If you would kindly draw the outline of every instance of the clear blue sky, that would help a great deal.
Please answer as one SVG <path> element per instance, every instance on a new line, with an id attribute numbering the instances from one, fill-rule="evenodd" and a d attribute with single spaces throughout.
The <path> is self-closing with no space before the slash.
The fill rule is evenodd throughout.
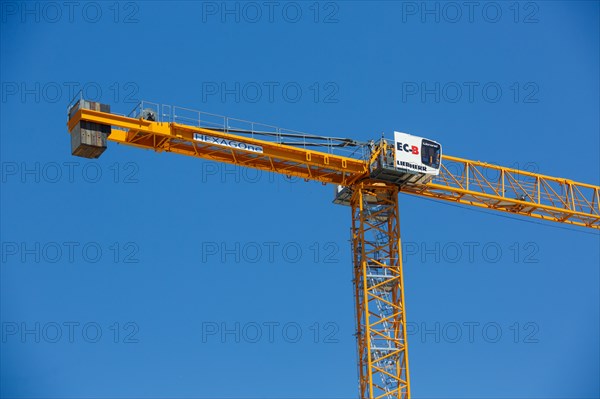
<path id="1" fill-rule="evenodd" d="M 71 157 L 65 109 L 75 88 L 125 114 L 141 99 L 188 107 L 320 134 L 369 140 L 401 130 L 442 142 L 445 153 L 599 184 L 599 6 L 597 2 L 480 3 L 473 9 L 459 3 L 283 2 L 270 6 L 259 3 L 79 2 L 71 9 L 62 3 L 2 2 L 1 65 L 2 250 L 0 307 L 2 325 L 0 395 L 17 398 L 75 397 L 112 398 L 357 398 L 357 372 L 349 238 L 350 210 L 331 204 L 333 188 L 216 165 L 194 159 L 111 145 L 98 161 Z M 599 236 L 583 229 L 523 221 L 405 196 L 401 200 L 412 390 L 416 398 L 595 398 L 599 396 Z"/>

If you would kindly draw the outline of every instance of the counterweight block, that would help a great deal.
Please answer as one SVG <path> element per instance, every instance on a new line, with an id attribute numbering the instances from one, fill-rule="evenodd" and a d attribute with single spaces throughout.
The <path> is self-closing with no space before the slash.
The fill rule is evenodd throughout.
<path id="1" fill-rule="evenodd" d="M 94 159 L 99 157 L 105 150 L 107 146 L 107 139 L 111 132 L 111 126 L 87 121 L 79 121 L 70 132 L 71 138 L 71 145 L 72 155 L 81 157 Z M 105 112 L 110 112 L 110 107 L 109 105 L 83 100 L 79 100 L 69 111 L 70 117 L 80 109 L 87 109 Z"/>

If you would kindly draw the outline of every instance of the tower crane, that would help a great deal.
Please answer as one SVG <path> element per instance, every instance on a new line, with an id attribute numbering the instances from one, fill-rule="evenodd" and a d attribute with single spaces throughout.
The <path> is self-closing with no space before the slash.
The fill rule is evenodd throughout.
<path id="1" fill-rule="evenodd" d="M 446 201 L 533 218 L 600 230 L 600 187 L 567 179 L 548 176 L 442 154 L 442 146 L 434 141 L 399 132 L 394 132 L 394 140 L 359 142 L 352 139 L 319 136 L 173 106 L 142 102 L 128 115 L 113 113 L 108 105 L 86 100 L 79 94 L 68 106 L 68 130 L 71 136 L 72 155 L 97 159 L 107 147 L 107 141 L 158 152 L 170 152 L 217 162 L 221 162 L 335 185 L 334 203 L 350 206 L 352 219 L 351 236 L 352 241 L 359 377 L 358 386 L 360 398 L 410 398 L 410 381 L 398 201 L 398 193 Z"/>

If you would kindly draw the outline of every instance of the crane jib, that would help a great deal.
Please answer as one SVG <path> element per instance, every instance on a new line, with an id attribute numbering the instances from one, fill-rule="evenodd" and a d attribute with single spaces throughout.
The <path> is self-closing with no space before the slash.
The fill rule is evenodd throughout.
<path id="1" fill-rule="evenodd" d="M 199 113 L 185 123 L 150 120 L 144 117 L 149 113 L 139 112 L 126 116 L 112 113 L 109 106 L 79 98 L 68 106 L 68 130 L 71 137 L 71 154 L 90 159 L 97 159 L 105 151 L 109 142 L 197 157 L 203 159 L 233 164 L 345 187 L 333 202 L 349 205 L 356 183 L 367 179 L 397 186 L 405 193 L 534 218 L 596 229 L 600 229 L 600 186 L 501 166 L 444 155 L 442 164 L 442 145 L 434 141 L 400 132 L 394 132 L 394 142 L 383 140 L 377 146 L 373 141 L 367 149 L 370 154 L 367 158 L 355 151 L 350 157 L 306 148 L 306 138 L 316 139 L 324 136 L 307 135 L 259 124 L 224 117 L 215 121 L 213 114 Z M 328 137 L 324 142 L 325 148 L 333 149 L 332 140 L 336 142 L 352 140 Z M 264 141 L 246 135 L 274 136 L 276 141 Z M 166 114 L 156 108 L 153 116 Z M 290 138 L 290 143 L 280 141 L 282 137 Z M 295 145 L 301 142 L 305 147 Z"/>

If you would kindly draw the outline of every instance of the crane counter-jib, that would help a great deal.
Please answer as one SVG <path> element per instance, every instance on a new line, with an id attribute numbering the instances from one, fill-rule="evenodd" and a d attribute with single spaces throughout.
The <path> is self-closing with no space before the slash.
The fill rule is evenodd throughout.
<path id="1" fill-rule="evenodd" d="M 100 111 L 81 108 L 72 115 L 68 123 L 69 131 L 75 129 L 81 121 L 101 126 L 112 126 L 107 140 L 126 145 L 158 151 L 172 152 L 190 156 L 264 170 L 291 176 L 333 184 L 350 185 L 368 172 L 368 163 L 364 160 L 261 139 L 254 137 L 248 137 L 219 130 L 193 126 L 172 122 L 161 122 L 151 121 L 141 118 L 133 118 Z M 96 154 L 92 157 L 98 157 L 103 149 Z"/>

